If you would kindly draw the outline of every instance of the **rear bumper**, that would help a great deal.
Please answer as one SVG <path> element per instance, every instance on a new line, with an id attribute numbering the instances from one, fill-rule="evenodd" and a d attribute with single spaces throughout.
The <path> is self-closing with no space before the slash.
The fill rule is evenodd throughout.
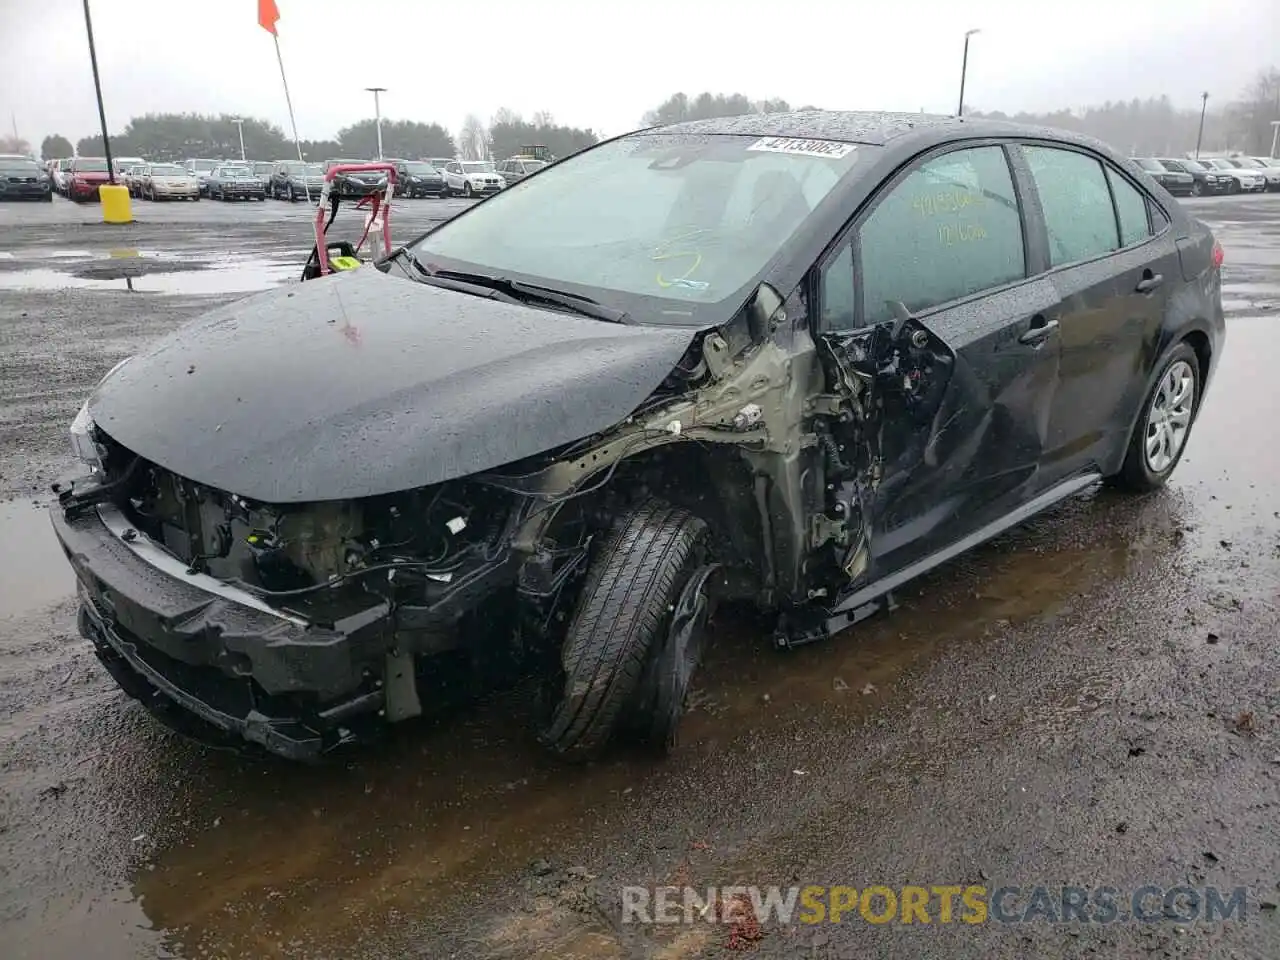
<path id="1" fill-rule="evenodd" d="M 160 550 L 138 531 L 126 542 L 121 513 L 103 505 L 70 520 L 58 503 L 51 507 L 52 525 L 77 576 L 81 604 L 79 627 L 122 688 L 151 707 L 175 704 L 219 730 L 265 747 L 268 751 L 296 760 L 312 760 L 341 743 L 361 738 L 357 731 L 384 710 L 383 676 L 389 644 L 386 604 L 379 603 L 327 624 L 312 623 L 287 611 L 273 609 L 245 591 L 243 597 L 202 575 L 160 569 L 146 552 Z M 202 588 L 211 583 L 221 594 Z"/>

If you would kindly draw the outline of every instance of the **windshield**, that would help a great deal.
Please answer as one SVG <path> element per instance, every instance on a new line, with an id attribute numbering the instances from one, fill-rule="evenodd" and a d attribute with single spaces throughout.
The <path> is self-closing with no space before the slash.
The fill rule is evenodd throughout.
<path id="1" fill-rule="evenodd" d="M 89 158 L 78 158 L 75 163 L 75 170 L 78 172 L 85 172 L 106 173 L 108 169 L 105 159 Z"/>
<path id="2" fill-rule="evenodd" d="M 1157 160 L 1149 158 L 1137 158 L 1136 163 L 1144 170 L 1154 172 L 1167 172 L 1167 169 Z"/>
<path id="3" fill-rule="evenodd" d="M 150 166 L 150 174 L 153 176 L 186 176 L 186 171 L 173 164 L 162 164 Z"/>
<path id="4" fill-rule="evenodd" d="M 435 168 L 429 163 L 415 162 L 409 162 L 404 165 L 407 173 L 414 175 L 428 175 L 436 172 Z"/>
<path id="5" fill-rule="evenodd" d="M 213 161 L 201 160 L 191 161 L 194 169 L 199 172 L 210 172 L 215 168 L 215 164 Z"/>
<path id="6" fill-rule="evenodd" d="M 1186 172 L 1205 172 L 1207 168 L 1203 164 L 1198 161 L 1192 160 L 1179 160 L 1171 162 L 1172 168 Z"/>
<path id="7" fill-rule="evenodd" d="M 753 281 L 858 158 L 876 149 L 831 142 L 738 137 L 643 134 L 607 143 L 566 160 L 534 178 L 526 179 L 429 233 L 412 250 L 420 263 L 448 268 L 451 260 L 486 273 L 515 273 L 610 293 L 698 303 L 720 302 Z M 692 311 L 658 309 L 650 313 L 674 315 L 672 322 L 687 322 Z"/>
<path id="8" fill-rule="evenodd" d="M 33 162 L 16 161 L 15 160 L 0 160 L 0 174 L 9 175 L 30 176 L 39 174 L 41 172 L 37 164 Z"/>
<path id="9" fill-rule="evenodd" d="M 463 173 L 491 173 L 495 172 L 495 164 L 489 161 L 463 161 L 461 165 Z"/>
<path id="10" fill-rule="evenodd" d="M 1237 166 L 1249 169 L 1260 169 L 1265 167 L 1265 165 L 1258 161 L 1248 158 L 1239 158 L 1234 161 Z"/>
<path id="11" fill-rule="evenodd" d="M 1221 159 L 1210 159 L 1205 162 L 1214 169 L 1228 170 L 1233 169 L 1232 165 Z"/>

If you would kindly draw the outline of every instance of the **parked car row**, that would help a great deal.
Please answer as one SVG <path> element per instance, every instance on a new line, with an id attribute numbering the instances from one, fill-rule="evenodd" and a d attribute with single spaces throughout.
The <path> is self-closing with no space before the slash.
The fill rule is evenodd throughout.
<path id="1" fill-rule="evenodd" d="M 1202 159 L 1135 157 L 1133 161 L 1174 196 L 1198 196 L 1223 193 L 1262 192 L 1268 190 L 1280 190 L 1280 159 L 1240 157 Z"/>

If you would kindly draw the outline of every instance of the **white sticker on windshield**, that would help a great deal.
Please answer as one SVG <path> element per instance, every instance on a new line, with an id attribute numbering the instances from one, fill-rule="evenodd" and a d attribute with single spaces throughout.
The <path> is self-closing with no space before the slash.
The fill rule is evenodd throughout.
<path id="1" fill-rule="evenodd" d="M 757 151 L 781 153 L 839 159 L 847 156 L 856 150 L 856 144 L 825 140 L 778 137 L 766 137 L 755 142 L 746 149 L 750 151 Z"/>

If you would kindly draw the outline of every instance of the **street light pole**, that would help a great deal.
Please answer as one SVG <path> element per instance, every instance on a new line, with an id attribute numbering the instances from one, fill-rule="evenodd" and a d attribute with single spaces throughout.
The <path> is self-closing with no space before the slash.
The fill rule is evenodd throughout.
<path id="1" fill-rule="evenodd" d="M 957 116 L 963 116 L 965 84 L 967 69 L 967 60 L 970 36 L 981 31 L 976 28 L 965 31 L 964 38 L 964 49 L 962 63 L 962 68 Z"/>
<path id="2" fill-rule="evenodd" d="M 1269 122 L 1273 129 L 1273 138 L 1269 158 L 1273 159 L 1277 159 L 1277 143 L 1280 136 L 1280 119 Z"/>
<path id="3" fill-rule="evenodd" d="M 243 128 L 244 118 L 231 118 L 231 122 L 237 125 L 238 129 L 239 141 L 241 156 L 242 161 L 246 161 L 247 159 L 243 137 Z"/>
<path id="4" fill-rule="evenodd" d="M 365 90 L 373 93 L 375 104 L 375 121 L 377 140 L 377 160 L 383 160 L 383 149 L 380 108 L 380 92 L 386 92 L 386 88 L 376 87 L 370 87 Z"/>
<path id="5" fill-rule="evenodd" d="M 90 13 L 89 0 L 83 0 L 83 5 L 96 97 L 104 145 L 104 157 L 106 162 L 109 184 L 114 185 L 116 181 L 109 143 L 109 139 L 101 88 Z"/>
<path id="6" fill-rule="evenodd" d="M 1204 125 L 1205 115 L 1209 93 L 1207 91 L 1202 93 L 1202 109 L 1199 122 L 1199 126 L 1195 151 L 1196 160 L 1200 157 L 1200 153 L 1202 141 Z"/>

